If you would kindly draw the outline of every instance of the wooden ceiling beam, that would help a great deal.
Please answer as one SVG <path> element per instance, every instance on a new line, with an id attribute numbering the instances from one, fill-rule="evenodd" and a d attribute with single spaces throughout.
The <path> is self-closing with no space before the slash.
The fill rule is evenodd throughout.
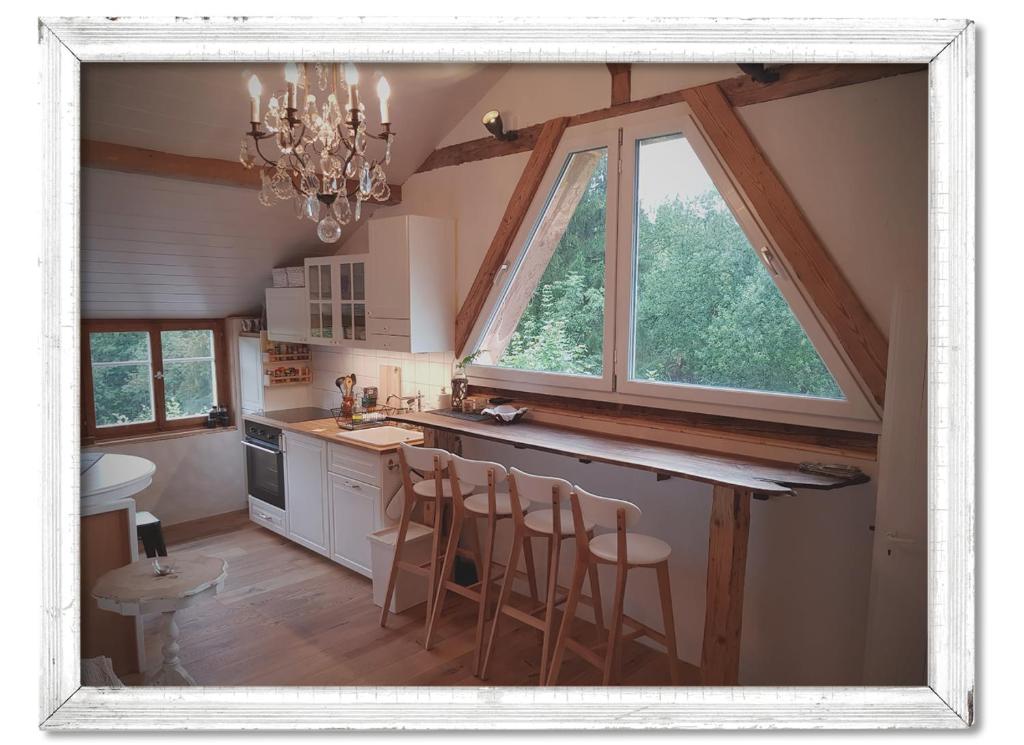
<path id="1" fill-rule="evenodd" d="M 544 124 L 528 161 L 521 175 L 470 289 L 456 317 L 455 340 L 455 350 L 464 349 L 497 275 L 507 258 L 517 233 L 533 200 L 569 120 L 566 116 L 550 120 Z"/>
<path id="2" fill-rule="evenodd" d="M 627 103 L 631 101 L 631 65 L 627 63 L 606 63 L 611 76 L 611 105 L 613 106 Z"/>
<path id="3" fill-rule="evenodd" d="M 880 408 L 884 401 L 888 343 L 799 207 L 738 116 L 724 90 L 717 83 L 689 89 L 685 97 L 695 117 L 751 204 L 776 246 L 854 367 Z"/>
<path id="4" fill-rule="evenodd" d="M 81 144 L 81 165 L 85 167 L 236 187 L 258 189 L 262 186 L 258 169 L 247 170 L 241 163 L 218 159 L 182 155 L 106 142 L 82 139 Z M 401 185 L 390 185 L 391 193 L 389 200 L 376 204 L 393 205 L 401 203 Z M 356 188 L 356 181 L 349 180 L 349 190 Z"/>
<path id="5" fill-rule="evenodd" d="M 813 64 L 809 65 L 786 65 L 775 69 L 780 78 L 774 83 L 756 83 L 747 74 L 718 82 L 724 94 L 734 107 L 740 107 L 915 72 L 927 70 L 927 65 L 911 64 Z M 536 124 L 516 130 L 518 138 L 507 142 L 488 137 L 436 149 L 421 165 L 415 173 L 528 151 L 532 149 L 544 124 Z M 688 88 L 622 103 L 568 117 L 570 127 L 682 102 Z"/>

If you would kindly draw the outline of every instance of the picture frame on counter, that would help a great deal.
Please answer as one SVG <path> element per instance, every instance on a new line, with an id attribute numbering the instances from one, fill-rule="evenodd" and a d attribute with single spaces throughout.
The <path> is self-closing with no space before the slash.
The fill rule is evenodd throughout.
<path id="1" fill-rule="evenodd" d="M 581 18 L 544 19 L 236 18 L 53 18 L 41 20 L 44 189 L 44 376 L 43 574 L 40 724 L 46 730 L 523 730 L 835 728 L 839 729 L 966 728 L 975 721 L 974 398 L 975 25 L 965 20 L 877 19 L 649 19 Z M 928 64 L 929 84 L 929 282 L 928 683 L 920 687 L 488 688 L 94 688 L 81 686 L 78 635 L 81 604 L 76 573 L 79 551 L 79 302 L 80 199 L 80 176 L 80 65 L 95 62 L 239 62 L 293 57 L 309 60 L 389 61 L 618 62 L 701 63 L 732 61 Z"/>

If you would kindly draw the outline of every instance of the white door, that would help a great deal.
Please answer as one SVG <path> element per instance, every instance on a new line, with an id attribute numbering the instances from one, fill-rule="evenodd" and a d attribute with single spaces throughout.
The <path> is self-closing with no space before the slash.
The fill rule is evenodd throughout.
<path id="1" fill-rule="evenodd" d="M 324 481 L 326 470 L 326 443 L 316 439 L 285 433 L 286 506 L 289 538 L 294 541 L 321 554 L 327 555 L 329 542 L 328 525 L 329 517 Z"/>
<path id="2" fill-rule="evenodd" d="M 260 413 L 264 410 L 263 391 L 263 381 L 260 338 L 252 337 L 238 337 L 240 403 L 243 414 L 248 413 Z"/>
<path id="3" fill-rule="evenodd" d="M 341 564 L 368 577 L 371 573 L 370 543 L 367 536 L 376 529 L 375 510 L 379 500 L 379 489 L 359 481 L 328 472 L 328 478 L 332 521 L 331 558 Z"/>

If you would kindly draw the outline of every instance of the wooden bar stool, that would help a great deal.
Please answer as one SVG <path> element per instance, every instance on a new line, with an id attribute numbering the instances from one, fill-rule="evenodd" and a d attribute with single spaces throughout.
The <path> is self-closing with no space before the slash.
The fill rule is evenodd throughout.
<path id="1" fill-rule="evenodd" d="M 402 443 L 399 449 L 399 460 L 403 484 L 404 501 L 396 540 L 394 558 L 390 572 L 379 625 L 386 626 L 396 582 L 399 571 L 406 571 L 425 577 L 428 585 L 425 624 L 429 622 L 437 586 L 440 567 L 439 549 L 441 545 L 445 501 L 451 498 L 453 491 L 447 471 L 451 456 L 446 450 L 412 446 Z M 419 564 L 402 560 L 402 552 L 413 513 L 417 506 L 428 504 L 434 506 L 431 555 L 427 562 Z M 414 471 L 422 474 L 423 480 L 414 483 L 411 476 Z M 470 484 L 462 484 L 464 494 L 472 490 Z"/>
<path id="2" fill-rule="evenodd" d="M 557 581 L 561 541 L 582 535 L 584 542 L 588 541 L 594 526 L 593 522 L 576 525 L 571 512 L 561 506 L 573 489 L 570 483 L 563 479 L 529 474 L 513 467 L 509 473 L 511 512 L 514 529 L 511 547 L 506 567 L 513 569 L 517 567 L 520 552 L 532 555 L 532 538 L 546 538 L 548 548 L 546 600 L 543 604 L 528 611 L 519 610 L 508 603 L 515 571 L 506 571 L 499 596 L 479 677 L 486 679 L 498 631 L 499 623 L 503 614 L 541 631 L 543 639 L 541 654 L 539 685 L 543 685 L 547 678 L 548 664 L 555 635 L 554 609 L 568 597 L 557 598 L 558 586 Z M 589 576 L 598 635 L 603 635 L 603 626 L 599 585 L 596 564 Z M 548 504 L 550 508 L 524 512 L 531 503 Z"/>
<path id="3" fill-rule="evenodd" d="M 425 646 L 430 649 L 434 628 L 443 610 L 446 594 L 450 590 L 479 604 L 473 667 L 474 675 L 479 674 L 485 621 L 489 616 L 492 584 L 502 579 L 509 568 L 504 566 L 502 574 L 493 577 L 493 547 L 498 520 L 512 518 L 512 502 L 506 487 L 499 493 L 498 486 L 506 486 L 507 471 L 503 465 L 493 462 L 472 460 L 451 454 L 448 467 L 452 488 L 452 519 L 437 592 L 427 628 Z M 482 566 L 476 584 L 466 587 L 455 582 L 452 576 L 463 527 L 468 526 L 475 546 L 480 547 L 477 519 L 487 519 L 485 538 L 479 557 Z M 527 569 L 530 586 L 536 599 L 536 579 L 532 556 L 527 558 Z M 464 494 L 463 486 L 467 484 L 477 493 Z"/>
<path id="4" fill-rule="evenodd" d="M 554 651 L 548 685 L 556 685 L 566 647 L 603 672 L 603 685 L 611 683 L 613 671 L 621 682 L 621 647 L 624 640 L 646 636 L 666 646 L 671 684 L 679 684 L 678 664 L 668 565 L 671 546 L 658 538 L 626 531 L 637 524 L 641 516 L 641 509 L 630 502 L 594 495 L 577 486 L 570 495 L 571 508 L 576 526 L 593 523 L 616 531 L 589 538 L 577 527 L 577 552 L 572 583 Z M 607 641 L 591 649 L 569 636 L 585 575 L 596 570 L 598 564 L 616 565 L 616 580 L 612 613 Z M 630 569 L 648 567 L 656 570 L 665 632 L 659 632 L 623 614 L 623 607 L 627 575 Z M 628 625 L 634 630 L 624 638 L 622 631 L 624 625 Z M 597 650 L 604 646 L 604 657 L 599 657 Z"/>

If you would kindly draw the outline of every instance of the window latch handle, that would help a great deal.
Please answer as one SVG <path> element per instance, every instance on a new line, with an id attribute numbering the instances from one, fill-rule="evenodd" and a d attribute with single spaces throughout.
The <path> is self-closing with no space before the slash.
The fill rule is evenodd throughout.
<path id="1" fill-rule="evenodd" d="M 771 273 L 775 276 L 779 276 L 780 272 L 774 261 L 774 257 L 768 247 L 763 246 L 760 251 L 765 264 Z"/>
<path id="2" fill-rule="evenodd" d="M 164 374 L 160 371 L 156 371 L 154 374 L 154 378 L 160 380 L 164 379 Z"/>
<path id="3" fill-rule="evenodd" d="M 494 277 L 492 281 L 492 285 L 497 283 L 500 276 L 510 268 L 508 262 L 503 262 L 495 273 Z"/>

